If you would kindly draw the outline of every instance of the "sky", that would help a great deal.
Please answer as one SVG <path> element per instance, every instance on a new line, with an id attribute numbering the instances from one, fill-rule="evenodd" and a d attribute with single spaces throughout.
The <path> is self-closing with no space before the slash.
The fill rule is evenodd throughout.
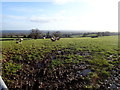
<path id="1" fill-rule="evenodd" d="M 36 28 L 40 29 L 41 30 L 72 30 L 81 31 L 79 30 L 96 31 L 106 31 L 117 32 L 118 30 L 118 1 L 120 0 L 48 0 L 46 1 L 42 0 L 37 1 L 39 0 L 34 1 L 22 0 L 19 2 L 14 0 L 10 1 L 12 2 L 5 0 L 1 3 L 2 5 L 0 12 L 0 16 L 2 19 L 2 21 L 0 21 L 0 24 L 2 24 L 1 30 L 30 30 Z"/>

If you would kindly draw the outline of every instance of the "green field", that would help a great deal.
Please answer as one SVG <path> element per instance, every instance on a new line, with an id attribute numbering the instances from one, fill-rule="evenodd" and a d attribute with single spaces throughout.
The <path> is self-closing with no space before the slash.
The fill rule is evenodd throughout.
<path id="1" fill-rule="evenodd" d="M 0 41 L 12 41 L 10 40 L 14 41 L 13 40 L 15 41 L 19 38 L 15 37 L 17 38 L 0 38 Z M 25 40 L 29 40 L 31 38 L 22 38 Z"/>
<path id="2" fill-rule="evenodd" d="M 59 41 L 53 42 L 49 39 L 24 40 L 21 44 L 16 44 L 15 41 L 1 41 L 0 42 L 2 42 L 2 46 L 3 78 L 9 88 L 15 88 L 19 89 L 22 88 L 26 88 L 26 90 L 38 88 L 41 88 L 49 90 L 54 89 L 81 89 L 92 89 L 105 90 L 109 88 L 113 89 L 114 88 L 120 89 L 119 84 L 117 79 L 120 78 L 119 74 L 120 70 L 120 59 L 119 61 L 120 53 L 120 48 L 118 48 L 118 36 L 103 36 L 105 37 L 92 38 L 88 37 L 80 38 L 61 38 Z M 113 80 L 117 77 L 116 81 Z M 112 82 L 114 81 L 115 83 Z"/>

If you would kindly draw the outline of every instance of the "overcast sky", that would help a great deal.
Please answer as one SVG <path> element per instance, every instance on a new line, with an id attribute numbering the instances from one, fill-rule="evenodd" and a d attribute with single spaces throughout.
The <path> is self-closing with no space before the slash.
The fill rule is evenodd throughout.
<path id="1" fill-rule="evenodd" d="M 4 2 L 2 2 L 2 12 L 0 15 L 1 17 L 2 15 L 2 30 L 30 30 L 34 28 L 37 28 L 41 30 L 80 30 L 103 31 L 118 31 L 118 1 L 120 0 L 48 0 L 45 2 L 42 1 L 38 2 L 38 0 L 34 1 L 34 2 L 26 0 L 28 2 L 23 2 L 23 0 L 20 1 L 22 2 L 13 2 L 14 0 L 11 2 L 7 2 L 7 0 L 4 0 Z"/>

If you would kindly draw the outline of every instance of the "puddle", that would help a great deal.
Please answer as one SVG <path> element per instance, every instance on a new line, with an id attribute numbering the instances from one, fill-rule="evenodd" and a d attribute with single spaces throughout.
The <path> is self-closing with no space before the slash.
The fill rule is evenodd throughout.
<path id="1" fill-rule="evenodd" d="M 39 63 L 36 64 L 37 67 L 40 68 L 44 66 L 44 64 L 39 62 Z"/>
<path id="2" fill-rule="evenodd" d="M 81 71 L 77 71 L 77 75 L 78 74 L 85 76 L 89 74 L 91 72 L 93 72 L 89 69 L 87 69 L 83 70 L 81 73 Z"/>

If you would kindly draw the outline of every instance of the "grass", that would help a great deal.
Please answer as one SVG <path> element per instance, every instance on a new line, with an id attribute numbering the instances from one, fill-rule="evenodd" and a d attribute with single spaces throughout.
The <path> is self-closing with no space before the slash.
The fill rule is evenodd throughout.
<path id="1" fill-rule="evenodd" d="M 59 41 L 53 42 L 52 43 L 50 39 L 44 39 L 46 40 L 41 39 L 31 40 L 26 40 L 24 41 L 20 44 L 16 44 L 15 41 L 2 41 L 2 46 L 3 66 L 3 71 L 6 73 L 3 73 L 3 76 L 5 80 L 9 87 L 13 87 L 9 84 L 12 83 L 8 81 L 12 80 L 9 78 L 8 80 L 8 75 L 11 74 L 9 77 L 13 75 L 14 75 L 14 77 L 18 76 L 17 71 L 22 70 L 28 73 L 24 68 L 27 65 L 31 67 L 35 68 L 34 63 L 38 63 L 37 62 L 41 63 L 41 65 L 40 67 L 44 66 L 44 68 L 47 67 L 48 71 L 52 73 L 58 67 L 65 68 L 69 67 L 73 64 L 80 64 L 80 65 L 84 63 L 85 65 L 87 64 L 89 65 L 89 69 L 93 70 L 92 74 L 88 75 L 88 77 L 90 77 L 93 84 L 94 85 L 102 78 L 103 80 L 110 76 L 110 71 L 116 64 L 120 63 L 118 60 L 118 51 L 120 50 L 118 47 L 118 36 L 106 36 L 104 37 L 92 38 L 88 37 L 80 38 L 61 38 Z M 14 80 L 11 81 L 15 82 Z M 92 87 L 91 84 L 90 87 Z"/>

